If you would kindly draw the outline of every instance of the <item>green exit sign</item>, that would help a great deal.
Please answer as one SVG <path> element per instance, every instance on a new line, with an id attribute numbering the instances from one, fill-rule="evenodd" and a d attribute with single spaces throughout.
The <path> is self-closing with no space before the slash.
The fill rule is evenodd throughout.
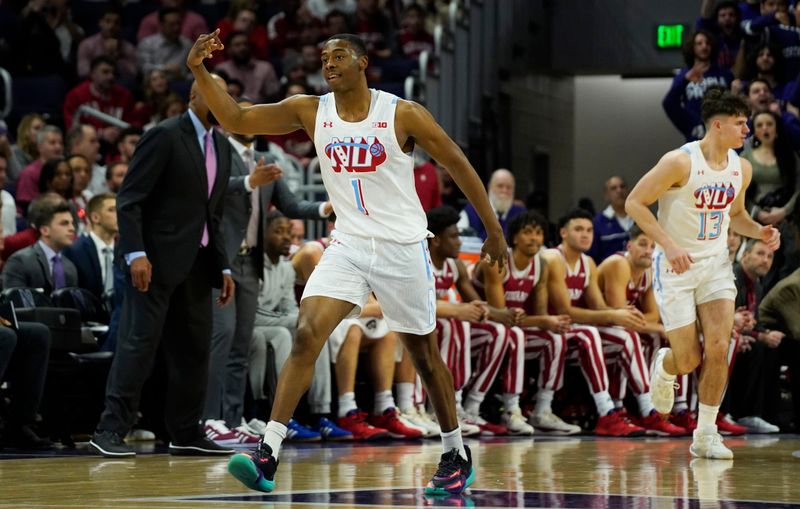
<path id="1" fill-rule="evenodd" d="M 665 24 L 657 26 L 657 47 L 661 49 L 676 48 L 680 48 L 682 43 L 682 38 L 684 30 L 684 24 Z"/>

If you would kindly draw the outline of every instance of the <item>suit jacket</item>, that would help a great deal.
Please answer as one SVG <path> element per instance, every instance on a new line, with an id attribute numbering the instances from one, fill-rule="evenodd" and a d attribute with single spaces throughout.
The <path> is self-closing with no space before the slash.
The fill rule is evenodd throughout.
<path id="1" fill-rule="evenodd" d="M 72 245 L 64 250 L 63 254 L 73 262 L 77 270 L 78 280 L 78 286 L 90 291 L 102 301 L 104 290 L 104 283 L 102 277 L 102 271 L 95 244 L 90 235 L 81 235 Z"/>
<path id="2" fill-rule="evenodd" d="M 229 181 L 228 192 L 225 198 L 225 212 L 222 225 L 226 241 L 226 253 L 229 260 L 236 256 L 244 239 L 252 208 L 251 194 L 246 191 L 244 181 L 250 175 L 246 165 L 235 149 L 231 149 L 231 176 Z M 265 227 L 265 213 L 272 203 L 285 215 L 290 218 L 307 219 L 321 219 L 319 212 L 321 202 L 313 202 L 305 200 L 299 200 L 282 178 L 274 182 L 260 187 L 252 192 L 259 192 L 259 201 L 261 216 L 257 238 L 256 253 L 264 253 L 263 234 Z M 276 162 L 275 158 L 268 153 L 256 152 L 254 156 L 256 162 L 263 157 L 267 164 Z M 260 275 L 263 268 L 263 257 L 256 255 Z"/>
<path id="3" fill-rule="evenodd" d="M 43 289 L 44 293 L 49 296 L 54 289 L 54 285 L 50 269 L 50 265 L 44 252 L 38 242 L 13 254 L 6 263 L 2 275 L 2 283 L 4 289 L 24 287 L 39 288 Z M 75 266 L 62 252 L 62 261 L 64 269 L 66 286 L 73 287 L 78 285 L 78 274 Z"/>
<path id="4" fill-rule="evenodd" d="M 216 269 L 213 278 L 214 286 L 220 286 L 222 270 L 229 267 L 221 225 L 224 203 L 231 167 L 231 146 L 223 135 L 215 131 L 213 135 L 217 160 L 217 173 L 212 191 L 209 198 L 205 160 L 190 116 L 188 112 L 162 122 L 145 133 L 139 142 L 117 198 L 117 209 L 123 270 L 128 271 L 123 255 L 144 250 L 153 268 L 152 279 L 170 285 L 175 285 L 185 280 L 199 251 L 204 225 L 209 224 L 209 247 L 214 253 Z"/>
<path id="5" fill-rule="evenodd" d="M 759 317 L 764 327 L 781 331 L 794 340 L 800 339 L 800 314 L 798 310 L 800 306 L 800 269 L 798 269 L 783 279 L 770 290 L 761 302 L 759 308 Z"/>

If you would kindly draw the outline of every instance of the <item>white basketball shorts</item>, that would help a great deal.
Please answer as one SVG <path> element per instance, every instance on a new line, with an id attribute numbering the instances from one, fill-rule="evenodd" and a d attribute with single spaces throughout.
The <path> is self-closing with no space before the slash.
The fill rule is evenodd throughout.
<path id="1" fill-rule="evenodd" d="M 654 269 L 655 279 L 653 283 L 654 291 L 664 327 L 668 331 L 694 323 L 697 317 L 696 310 L 697 305 L 720 299 L 735 300 L 737 292 L 731 264 L 727 256 L 727 252 L 723 252 L 719 255 L 695 260 L 688 271 L 682 274 L 676 274 L 671 268 L 663 252 L 658 248 L 654 255 Z"/>
<path id="2" fill-rule="evenodd" d="M 356 306 L 349 317 L 358 316 L 370 293 L 374 292 L 388 326 L 391 331 L 423 335 L 432 332 L 435 328 L 436 297 L 427 240 L 411 244 L 403 244 L 379 239 L 349 235 L 334 230 L 331 235 L 331 242 L 306 284 L 302 299 L 314 296 L 322 296 L 350 302 Z"/>

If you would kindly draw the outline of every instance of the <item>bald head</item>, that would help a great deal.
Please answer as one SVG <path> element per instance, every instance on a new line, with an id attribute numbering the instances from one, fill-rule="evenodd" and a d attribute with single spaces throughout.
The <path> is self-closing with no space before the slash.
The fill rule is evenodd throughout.
<path id="1" fill-rule="evenodd" d="M 515 190 L 515 180 L 513 175 L 508 169 L 497 169 L 491 175 L 488 186 L 488 195 L 493 207 L 499 212 L 504 213 L 509 210 L 513 202 Z"/>

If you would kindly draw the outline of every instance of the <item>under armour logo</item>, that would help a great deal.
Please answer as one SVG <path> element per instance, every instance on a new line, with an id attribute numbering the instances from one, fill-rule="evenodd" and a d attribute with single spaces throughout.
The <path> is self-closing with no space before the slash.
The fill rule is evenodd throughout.
<path id="1" fill-rule="evenodd" d="M 735 176 L 739 176 L 739 171 L 733 171 L 732 175 Z"/>
<path id="2" fill-rule="evenodd" d="M 698 170 L 698 175 L 702 176 L 703 174 L 704 176 L 704 171 L 705 170 L 702 169 Z"/>
<path id="3" fill-rule="evenodd" d="M 333 127 L 333 122 L 331 121 L 325 121 L 324 120 L 323 125 L 324 128 Z"/>

